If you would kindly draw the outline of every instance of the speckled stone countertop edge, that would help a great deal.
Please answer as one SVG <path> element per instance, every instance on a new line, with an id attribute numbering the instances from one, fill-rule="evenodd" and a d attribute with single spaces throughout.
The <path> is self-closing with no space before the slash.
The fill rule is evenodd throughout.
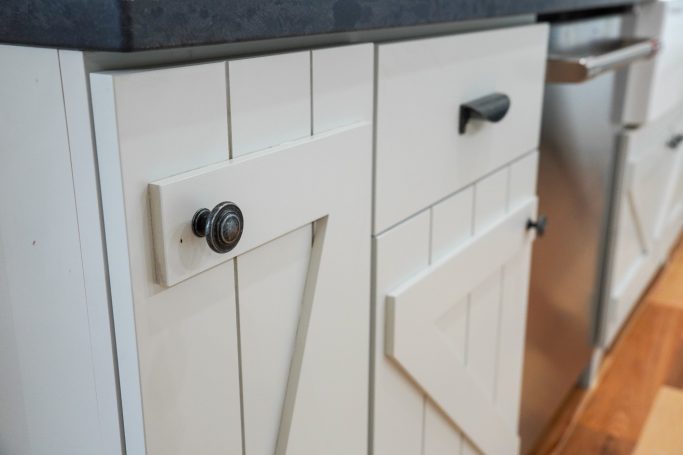
<path id="1" fill-rule="evenodd" d="M 543 14 L 584 10 L 634 4 L 636 0 L 318 0 L 163 0 L 5 0 L 0 12 L 0 42 L 61 48 L 128 52 L 133 51 L 229 43 L 325 34 L 454 22 L 528 14 Z"/>

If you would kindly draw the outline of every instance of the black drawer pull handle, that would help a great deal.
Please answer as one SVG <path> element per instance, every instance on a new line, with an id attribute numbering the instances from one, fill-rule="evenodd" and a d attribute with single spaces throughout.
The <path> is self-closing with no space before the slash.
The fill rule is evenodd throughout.
<path id="1" fill-rule="evenodd" d="M 670 149 L 675 150 L 676 150 L 683 141 L 683 134 L 675 134 L 668 142 L 667 140 L 667 145 Z"/>
<path id="2" fill-rule="evenodd" d="M 532 229 L 536 230 L 538 237 L 542 237 L 546 231 L 547 225 L 547 216 L 541 215 L 534 221 L 530 219 L 527 221 L 526 228 L 527 230 Z"/>
<path id="3" fill-rule="evenodd" d="M 508 112 L 511 104 L 510 98 L 507 95 L 499 93 L 494 93 L 462 104 L 460 108 L 459 134 L 465 134 L 467 125 L 470 119 L 479 119 L 494 123 L 498 122 L 504 118 Z"/>
<path id="4" fill-rule="evenodd" d="M 221 254 L 231 251 L 238 243 L 242 235 L 244 227 L 244 220 L 242 212 L 237 205 L 231 202 L 221 202 L 215 206 L 213 210 L 209 210 L 205 208 L 199 209 L 194 215 L 192 219 L 192 229 L 194 234 L 198 237 L 206 237 L 207 244 L 214 251 Z"/>

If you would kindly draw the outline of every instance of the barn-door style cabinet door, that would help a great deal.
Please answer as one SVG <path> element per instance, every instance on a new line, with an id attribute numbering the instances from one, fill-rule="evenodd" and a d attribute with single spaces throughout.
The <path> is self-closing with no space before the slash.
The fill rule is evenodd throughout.
<path id="1" fill-rule="evenodd" d="M 605 323 L 605 344 L 610 345 L 659 267 L 666 259 L 683 221 L 683 109 L 679 108 L 651 124 L 624 133 L 622 138 L 623 170 L 622 186 L 619 196 L 615 249 L 613 255 L 610 290 Z"/>
<path id="2" fill-rule="evenodd" d="M 374 355 L 372 377 L 372 455 L 516 454 L 519 450 L 518 426 L 531 246 L 537 230 L 542 232 L 545 224 L 536 220 L 536 180 L 547 27 L 538 25 L 379 45 L 377 51 L 377 84 L 374 255 Z"/>
<path id="3" fill-rule="evenodd" d="M 533 153 L 446 199 L 376 238 L 377 361 L 375 366 L 374 407 L 374 454 L 513 454 L 519 451 L 517 428 L 519 409 L 531 246 L 535 233 L 526 226 L 536 213 L 535 180 L 538 153 Z"/>
<path id="4" fill-rule="evenodd" d="M 94 111 L 127 451 L 129 455 L 212 454 L 280 455 L 361 454 L 367 450 L 371 182 L 372 46 L 361 45 L 168 68 L 97 73 L 91 76 Z"/>

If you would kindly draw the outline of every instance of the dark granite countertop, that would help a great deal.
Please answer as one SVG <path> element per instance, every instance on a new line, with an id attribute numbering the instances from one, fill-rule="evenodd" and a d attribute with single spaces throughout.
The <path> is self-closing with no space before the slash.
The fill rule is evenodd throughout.
<path id="1" fill-rule="evenodd" d="M 541 14 L 631 4 L 637 0 L 307 0 L 2 0 L 0 11 L 0 42 L 95 50 L 126 51 L 260 40 L 265 39 L 449 22 L 525 14 Z"/>

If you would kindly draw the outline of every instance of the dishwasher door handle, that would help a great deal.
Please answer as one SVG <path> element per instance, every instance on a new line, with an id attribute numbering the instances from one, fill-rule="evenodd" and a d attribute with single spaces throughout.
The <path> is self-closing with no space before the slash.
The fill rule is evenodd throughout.
<path id="1" fill-rule="evenodd" d="M 588 48 L 578 55 L 549 53 L 547 64 L 546 83 L 580 83 L 591 79 L 601 74 L 621 68 L 639 60 L 651 58 L 658 53 L 661 47 L 660 41 L 652 38 L 621 42 L 617 45 L 605 46 L 603 42 L 593 48 Z"/>

